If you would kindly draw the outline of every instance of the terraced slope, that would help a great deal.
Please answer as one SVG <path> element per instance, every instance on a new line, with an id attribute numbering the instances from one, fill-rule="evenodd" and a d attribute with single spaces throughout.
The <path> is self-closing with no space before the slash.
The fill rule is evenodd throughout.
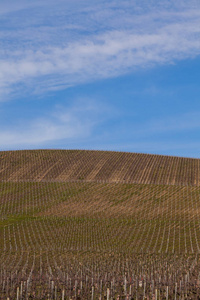
<path id="1" fill-rule="evenodd" d="M 199 186 L 200 182 L 200 159 L 195 159 L 154 155 L 105 151 L 62 150 L 35 150 L 31 151 L 14 151 L 0 152 L 0 181 L 55 181 L 59 182 L 76 181 L 116 182 L 154 184 L 184 185 L 195 186 Z"/>

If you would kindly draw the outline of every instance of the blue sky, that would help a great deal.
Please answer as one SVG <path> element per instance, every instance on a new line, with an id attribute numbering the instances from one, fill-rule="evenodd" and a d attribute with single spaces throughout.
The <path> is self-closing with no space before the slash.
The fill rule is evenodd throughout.
<path id="1" fill-rule="evenodd" d="M 191 157 L 200 157 L 200 7 L 200 1 L 175 0 L 171 1 L 139 0 L 130 1 L 78 0 L 17 0 L 0 0 L 0 150 L 56 148 L 57 149 L 86 149 L 111 150 L 160 154 Z"/>

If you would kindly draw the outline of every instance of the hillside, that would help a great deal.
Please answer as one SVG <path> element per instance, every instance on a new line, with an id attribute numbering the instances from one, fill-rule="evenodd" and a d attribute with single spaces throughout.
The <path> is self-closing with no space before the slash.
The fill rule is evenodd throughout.
<path id="1" fill-rule="evenodd" d="M 0 183 L 1 192 L 0 197 L 0 210 L 1 214 L 0 227 L 0 249 L 7 251 L 38 251 L 48 249 L 54 250 L 101 251 L 120 253 L 195 253 L 200 252 L 200 221 L 199 217 L 200 207 L 200 187 L 183 187 L 160 185 L 109 183 L 86 183 L 82 182 L 58 183 L 35 182 L 31 183 L 14 183 Z"/>
<path id="2" fill-rule="evenodd" d="M 200 209 L 199 159 L 116 152 L 69 150 L 28 150 L 26 151 L 8 151 L 0 152 L 0 299 L 37 299 L 99 299 L 179 299 L 199 299 L 200 295 Z"/>
<path id="3" fill-rule="evenodd" d="M 200 160 L 196 159 L 155 155 L 119 152 L 105 151 L 63 150 L 25 150 L 23 151 L 10 151 L 0 152 L 0 181 L 43 181 L 47 182 L 52 181 L 61 182 L 76 181 L 117 182 L 133 183 L 154 184 L 184 185 L 195 186 L 199 186 L 200 182 Z"/>

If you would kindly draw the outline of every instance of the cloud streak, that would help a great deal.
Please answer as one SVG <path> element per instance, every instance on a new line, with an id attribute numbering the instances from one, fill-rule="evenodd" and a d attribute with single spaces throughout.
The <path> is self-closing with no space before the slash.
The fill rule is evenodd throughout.
<path id="1" fill-rule="evenodd" d="M 11 30 L 2 30 L 0 42 L 4 41 L 6 33 L 10 38 L 0 52 L 0 91 L 1 99 L 4 100 L 3 96 L 10 94 L 18 89 L 22 92 L 24 90 L 39 93 L 50 90 L 62 89 L 71 86 L 104 78 L 119 76 L 143 68 L 147 68 L 157 65 L 173 63 L 182 59 L 192 58 L 200 54 L 200 9 L 175 9 L 170 11 L 164 6 L 160 8 L 160 16 L 153 10 L 143 11 L 139 14 L 133 11 L 132 21 L 128 9 L 130 4 L 126 1 L 117 8 L 122 14 L 123 25 L 120 21 L 118 26 L 116 22 L 116 14 L 112 10 L 118 5 L 113 0 L 105 12 L 102 8 L 97 10 L 90 4 L 84 8 L 80 8 L 74 20 L 68 12 L 70 23 L 66 22 L 60 10 L 56 9 L 55 16 L 60 16 L 52 28 L 47 17 L 45 24 L 41 24 L 41 16 L 38 16 L 38 23 L 29 25 L 24 31 L 21 27 L 16 30 L 21 46 L 17 45 L 16 50 L 11 47 L 16 43 Z M 83 25 L 83 15 L 85 15 L 85 29 Z M 101 26 L 105 23 L 110 16 L 107 26 Z M 94 23 L 94 30 L 88 29 Z M 79 15 L 80 20 L 76 21 Z M 137 4 L 134 9 L 138 9 Z"/>
<path id="2" fill-rule="evenodd" d="M 106 108 L 89 99 L 84 99 L 73 102 L 71 106 L 64 107 L 63 105 L 55 107 L 53 112 L 45 113 L 49 116 L 33 119 L 27 122 L 23 121 L 23 125 L 16 121 L 15 127 L 9 128 L 5 130 L 0 129 L 1 148 L 6 149 L 17 148 L 15 149 L 32 148 L 36 148 L 40 145 L 47 145 L 53 141 L 65 140 L 69 143 L 79 139 L 89 138 L 95 129 L 106 117 Z"/>

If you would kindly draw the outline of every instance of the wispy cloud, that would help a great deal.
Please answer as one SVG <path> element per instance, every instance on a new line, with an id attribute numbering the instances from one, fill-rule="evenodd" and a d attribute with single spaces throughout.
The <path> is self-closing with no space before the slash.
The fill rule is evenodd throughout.
<path id="1" fill-rule="evenodd" d="M 5 129 L 7 130 L 0 129 L 1 149 L 9 149 L 14 148 L 18 149 L 29 148 L 37 148 L 39 145 L 42 146 L 48 145 L 49 142 L 61 140 L 65 140 L 66 143 L 79 139 L 89 138 L 95 129 L 106 117 L 107 108 L 90 99 L 83 99 L 74 102 L 66 107 L 62 106 L 56 106 L 53 111 L 46 113 L 47 117 L 35 118 L 30 121 L 16 122 L 15 126 Z"/>
<path id="2" fill-rule="evenodd" d="M 75 11 L 71 1 L 60 1 L 60 7 L 50 2 L 48 10 L 46 6 L 47 0 L 40 3 L 41 9 L 32 12 L 35 19 L 25 17 L 25 27 L 20 20 L 22 11 L 15 12 L 4 9 L 11 19 L 11 28 L 6 20 L 2 21 L 0 36 L 0 78 L 1 100 L 6 95 L 10 94 L 18 89 L 22 92 L 28 87 L 29 92 L 39 92 L 65 88 L 69 86 L 104 78 L 122 75 L 140 68 L 146 68 L 157 65 L 176 62 L 177 60 L 195 57 L 200 54 L 200 6 L 194 9 L 195 5 L 187 6 L 185 0 L 183 6 L 179 0 L 173 5 L 171 1 L 161 1 L 162 5 L 155 7 L 155 1 L 149 1 L 149 7 L 145 9 L 144 2 L 132 4 L 127 0 L 120 4 L 113 0 L 108 5 L 101 1 L 97 1 L 96 9 L 88 0 L 84 8 L 82 0 L 78 0 L 80 7 Z M 28 15 L 29 8 L 25 4 L 23 15 Z M 14 34 L 12 27 L 17 26 Z M 39 1 L 34 4 L 39 6 Z M 52 19 L 56 20 L 52 24 Z"/>

